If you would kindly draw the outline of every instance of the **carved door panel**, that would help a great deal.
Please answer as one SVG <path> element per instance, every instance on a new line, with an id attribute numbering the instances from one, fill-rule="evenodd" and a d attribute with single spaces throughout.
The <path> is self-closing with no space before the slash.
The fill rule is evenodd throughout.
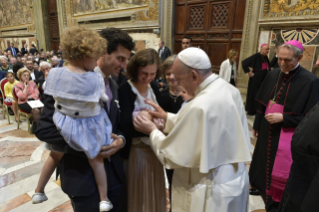
<path id="1" fill-rule="evenodd" d="M 240 52 L 242 34 L 243 30 L 245 7 L 246 0 L 175 0 L 175 27 L 174 50 L 175 54 L 182 50 L 181 41 L 184 35 L 189 35 L 193 38 L 192 47 L 199 47 L 206 51 L 211 60 L 213 72 L 219 73 L 220 64 L 227 58 L 228 51 L 233 48 L 237 49 Z"/>
<path id="2" fill-rule="evenodd" d="M 56 0 L 48 0 L 48 10 L 50 31 L 51 43 L 51 50 L 53 50 L 56 52 L 58 51 L 60 40 L 59 27 L 58 20 L 58 16 L 57 5 Z"/>

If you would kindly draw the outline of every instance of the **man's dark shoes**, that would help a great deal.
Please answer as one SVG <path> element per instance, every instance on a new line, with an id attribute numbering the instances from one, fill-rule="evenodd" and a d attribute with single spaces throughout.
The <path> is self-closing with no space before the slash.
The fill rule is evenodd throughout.
<path id="1" fill-rule="evenodd" d="M 259 191 L 255 188 L 251 188 L 249 192 L 250 195 L 259 196 L 260 195 Z"/>

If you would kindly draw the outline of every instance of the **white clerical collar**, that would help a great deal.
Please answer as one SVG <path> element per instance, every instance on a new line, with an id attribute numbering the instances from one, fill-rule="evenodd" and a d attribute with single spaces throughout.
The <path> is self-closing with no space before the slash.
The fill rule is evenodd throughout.
<path id="1" fill-rule="evenodd" d="M 299 65 L 299 61 L 298 63 L 291 71 L 295 70 L 300 64 Z M 290 70 L 289 72 L 285 72 L 285 74 L 289 74 Z"/>
<path id="2" fill-rule="evenodd" d="M 219 76 L 214 73 L 212 74 L 208 77 L 196 88 L 195 93 L 194 91 L 195 96 L 203 90 L 211 83 L 216 80 Z"/>
<path id="3" fill-rule="evenodd" d="M 99 73 L 102 75 L 103 79 L 106 77 L 104 73 L 102 71 L 99 66 L 97 66 L 94 68 L 94 72 Z M 110 75 L 109 78 L 111 77 Z"/>

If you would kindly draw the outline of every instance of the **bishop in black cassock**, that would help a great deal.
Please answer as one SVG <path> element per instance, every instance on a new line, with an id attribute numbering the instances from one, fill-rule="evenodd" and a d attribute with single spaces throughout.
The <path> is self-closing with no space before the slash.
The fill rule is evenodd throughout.
<path id="1" fill-rule="evenodd" d="M 319 195 L 319 132 L 318 128 L 319 124 L 319 102 L 306 116 L 298 126 L 291 143 L 291 149 L 293 162 L 291 166 L 290 175 L 285 188 L 279 208 L 278 212 L 315 212 L 319 211 L 319 203 L 318 199 Z"/>
<path id="2" fill-rule="evenodd" d="M 303 48 L 300 42 L 299 49 L 299 55 L 294 54 L 297 47 L 290 45 L 296 42 L 288 42 L 279 49 L 278 58 L 280 69 L 276 69 L 270 72 L 260 88 L 256 98 L 258 102 L 258 107 L 256 117 L 254 122 L 253 131 L 254 136 L 257 136 L 257 141 L 249 173 L 251 186 L 258 189 L 265 203 L 267 211 L 273 212 L 278 211 L 279 204 L 289 173 L 291 163 L 287 163 L 279 164 L 287 169 L 286 178 L 283 176 L 278 183 L 273 176 L 273 168 L 277 154 L 278 146 L 282 141 L 280 138 L 282 133 L 282 129 L 294 129 L 319 100 L 319 79 L 312 73 L 300 66 L 299 62 L 302 57 Z M 270 108 L 276 104 L 284 108 L 282 113 L 272 113 L 265 115 L 267 106 Z M 291 139 L 285 142 L 290 145 Z M 291 159 L 290 147 L 288 151 Z M 281 185 L 274 189 L 274 185 Z"/>
<path id="3" fill-rule="evenodd" d="M 269 47 L 267 44 L 263 44 L 259 53 L 257 53 L 246 59 L 242 61 L 242 65 L 244 72 L 249 74 L 250 77 L 248 85 L 246 100 L 246 105 L 245 110 L 247 111 L 248 115 L 255 115 L 256 113 L 257 107 L 257 103 L 255 99 L 260 87 L 262 84 L 266 76 L 270 69 L 269 61 L 268 57 Z M 250 69 L 248 68 L 252 68 L 252 72 Z"/>

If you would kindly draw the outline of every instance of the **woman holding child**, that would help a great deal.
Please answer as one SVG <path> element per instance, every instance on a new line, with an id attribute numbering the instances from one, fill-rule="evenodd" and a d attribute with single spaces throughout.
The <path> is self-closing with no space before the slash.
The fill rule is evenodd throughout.
<path id="1" fill-rule="evenodd" d="M 145 103 L 145 99 L 149 99 L 161 105 L 161 95 L 157 86 L 153 79 L 160 77 L 159 68 L 161 63 L 157 52 L 152 49 L 146 49 L 138 52 L 132 57 L 127 67 L 128 81 L 122 84 L 119 90 L 119 99 L 121 111 L 121 125 L 126 137 L 126 144 L 122 152 L 124 158 L 128 159 L 127 169 L 128 191 L 128 212 L 166 212 L 166 199 L 165 184 L 163 166 L 157 158 L 150 147 L 146 144 L 149 139 L 148 136 L 135 130 L 133 124 L 133 118 L 140 113 L 148 117 L 146 110 L 154 110 L 151 106 Z"/>

